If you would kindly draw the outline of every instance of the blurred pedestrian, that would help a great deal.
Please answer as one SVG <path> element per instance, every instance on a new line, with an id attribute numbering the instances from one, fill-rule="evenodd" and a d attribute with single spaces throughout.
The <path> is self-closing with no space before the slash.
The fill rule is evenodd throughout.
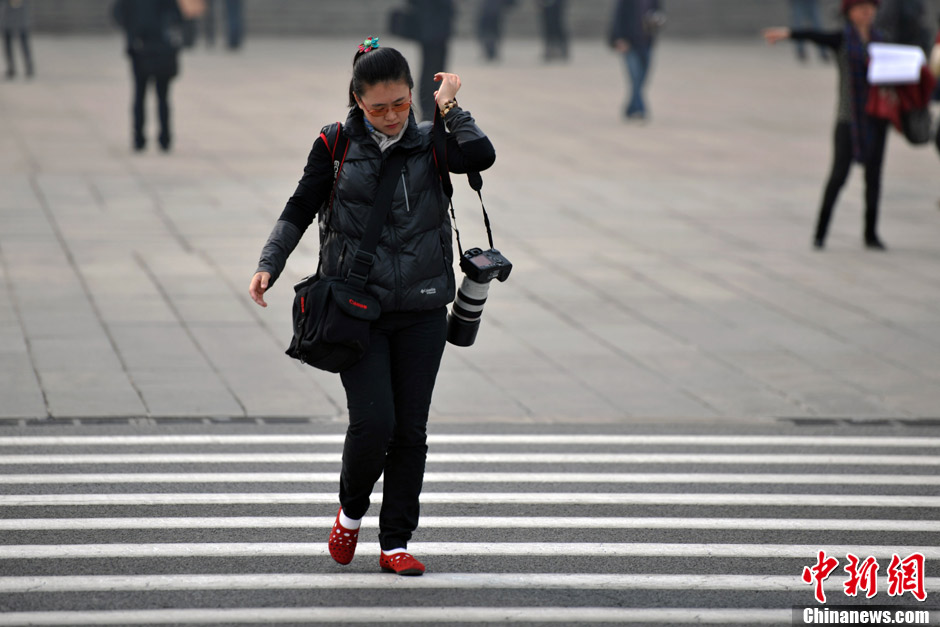
<path id="1" fill-rule="evenodd" d="M 649 116 L 644 97 L 644 90 L 650 72 L 654 43 L 659 29 L 666 20 L 659 0 L 618 0 L 613 17 L 610 38 L 610 44 L 614 49 L 623 54 L 632 89 L 625 113 L 627 120 L 645 120 Z"/>
<path id="2" fill-rule="evenodd" d="M 339 493 L 340 505 L 328 542 L 330 556 L 340 564 L 349 564 L 354 557 L 360 526 L 376 482 L 384 472 L 384 492 L 379 519 L 380 568 L 403 575 L 421 575 L 426 567 L 406 550 L 418 522 L 420 496 L 427 453 L 427 424 L 432 394 L 447 336 L 446 305 L 455 298 L 451 225 L 432 142 L 430 125 L 418 125 L 411 111 L 413 82 L 407 60 L 395 49 L 378 47 L 378 39 L 368 38 L 355 55 L 349 91 L 349 112 L 345 123 L 324 126 L 310 151 L 302 179 L 266 242 L 248 293 L 258 305 L 265 307 L 264 294 L 273 285 L 305 231 L 318 217 L 320 242 L 319 276 L 346 276 L 363 264 L 367 291 L 380 301 L 381 313 L 371 324 L 369 346 L 361 360 L 340 373 L 350 417 L 343 451 Z M 436 101 L 446 124 L 446 165 L 453 173 L 486 170 L 496 160 L 493 146 L 468 113 L 457 105 L 456 96 L 462 82 L 456 74 L 437 73 Z M 384 225 L 368 265 L 360 260 L 364 226 L 373 210 L 388 162 L 394 189 Z"/>
<path id="3" fill-rule="evenodd" d="M 883 40 L 880 34 L 873 26 L 877 9 L 878 0 L 842 0 L 841 7 L 846 22 L 842 30 L 829 32 L 804 30 L 797 31 L 784 27 L 766 29 L 763 34 L 768 43 L 772 44 L 784 39 L 800 39 L 824 45 L 834 51 L 839 70 L 839 91 L 838 110 L 834 134 L 834 156 L 830 175 L 824 191 L 814 238 L 814 248 L 823 249 L 833 210 L 839 193 L 847 179 L 853 161 L 862 164 L 865 170 L 864 244 L 869 249 L 882 251 L 886 248 L 877 233 L 877 225 L 882 171 L 887 135 L 888 120 L 869 116 L 866 111 L 869 88 L 867 72 L 869 58 L 867 48 L 870 42 Z"/>
<path id="4" fill-rule="evenodd" d="M 935 101 L 940 101 L 940 27 L 939 27 L 929 55 L 929 67 L 935 78 L 938 79 L 931 99 Z M 940 137 L 940 129 L 938 129 L 938 137 Z M 940 143 L 938 143 L 938 149 L 940 149 Z"/>
<path id="5" fill-rule="evenodd" d="M 502 24 L 505 11 L 515 4 L 515 0 L 482 0 L 478 17 L 477 34 L 483 48 L 484 58 L 488 61 L 496 61 L 499 55 L 499 50 L 502 34 Z"/>
<path id="6" fill-rule="evenodd" d="M 216 18 L 219 13 L 218 5 L 221 1 L 224 6 L 226 37 L 226 45 L 229 50 L 237 50 L 242 46 L 244 38 L 244 28 L 243 5 L 242 0 L 207 0 L 203 20 L 204 33 L 207 45 L 211 47 L 215 46 L 216 30 Z"/>
<path id="7" fill-rule="evenodd" d="M 183 35 L 183 47 L 190 48 L 194 47 L 196 41 L 198 29 L 198 21 L 205 16 L 207 8 L 206 0 L 178 0 L 178 2 L 183 21 L 182 27 Z"/>
<path id="8" fill-rule="evenodd" d="M 822 30 L 822 24 L 819 4 L 819 0 L 790 0 L 790 11 L 791 17 L 790 24 L 791 30 Z M 802 62 L 807 61 L 806 45 L 803 40 L 794 40 L 797 58 Z M 828 61 L 828 54 L 825 46 L 817 45 L 821 61 Z"/>
<path id="9" fill-rule="evenodd" d="M 432 120 L 435 108 L 435 76 L 446 69 L 449 41 L 452 35 L 452 25 L 455 11 L 453 0 L 408 0 L 410 13 L 416 21 L 415 28 L 416 39 L 421 46 L 422 62 L 418 85 L 421 120 Z"/>
<path id="10" fill-rule="evenodd" d="M 16 74 L 13 52 L 13 38 L 18 38 L 20 42 L 25 73 L 27 77 L 31 77 L 35 74 L 30 45 L 30 29 L 31 23 L 30 0 L 0 0 L 0 24 L 2 24 L 7 79 L 13 79 Z"/>
<path id="11" fill-rule="evenodd" d="M 875 22 L 875 27 L 884 34 L 885 41 L 894 43 L 921 47 L 929 56 L 932 43 L 931 32 L 928 24 L 925 0 L 884 0 L 879 9 Z"/>
<path id="12" fill-rule="evenodd" d="M 568 35 L 565 23 L 566 0 L 538 0 L 541 10 L 544 47 L 543 59 L 547 62 L 558 60 L 567 60 L 569 55 Z"/>
<path id="13" fill-rule="evenodd" d="M 126 52 L 130 60 L 134 84 L 132 112 L 133 136 L 133 148 L 140 152 L 147 145 L 144 133 L 145 121 L 145 98 L 149 83 L 154 82 L 157 97 L 160 128 L 159 143 L 162 151 L 170 150 L 172 139 L 170 124 L 170 104 L 169 89 L 171 80 L 178 74 L 178 54 L 182 44 L 182 16 L 176 0 L 116 0 L 112 10 L 115 21 L 124 29 L 126 37 Z"/>

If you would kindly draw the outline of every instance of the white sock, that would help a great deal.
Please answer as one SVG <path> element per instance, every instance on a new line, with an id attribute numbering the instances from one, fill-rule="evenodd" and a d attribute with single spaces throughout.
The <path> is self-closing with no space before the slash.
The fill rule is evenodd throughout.
<path id="1" fill-rule="evenodd" d="M 351 530 L 356 530 L 360 528 L 361 523 L 361 519 L 354 520 L 347 517 L 342 510 L 339 515 L 339 523 L 345 528 Z"/>
<path id="2" fill-rule="evenodd" d="M 388 556 L 406 552 L 408 551 L 404 548 L 395 548 L 397 549 L 386 550 L 382 549 L 382 554 Z"/>

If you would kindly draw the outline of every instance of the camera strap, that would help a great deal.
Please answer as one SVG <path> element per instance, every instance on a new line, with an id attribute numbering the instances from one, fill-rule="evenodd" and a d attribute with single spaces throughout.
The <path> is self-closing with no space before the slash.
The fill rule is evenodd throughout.
<path id="1" fill-rule="evenodd" d="M 453 198 L 453 186 L 447 164 L 447 152 L 446 131 L 443 118 L 440 113 L 439 108 L 435 107 L 432 135 L 434 159 L 438 169 L 443 189 L 448 199 L 452 224 L 460 253 L 464 250 L 460 241 L 459 231 L 457 227 Z M 491 226 L 481 193 L 483 184 L 482 177 L 479 172 L 467 172 L 469 185 L 479 196 L 486 230 L 490 248 L 494 248 Z"/>

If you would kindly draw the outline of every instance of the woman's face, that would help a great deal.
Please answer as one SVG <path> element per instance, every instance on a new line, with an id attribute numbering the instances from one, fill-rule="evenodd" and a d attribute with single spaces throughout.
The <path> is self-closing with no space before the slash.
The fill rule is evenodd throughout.
<path id="1" fill-rule="evenodd" d="M 367 86 L 361 96 L 356 95 L 356 101 L 364 116 L 378 131 L 391 136 L 397 135 L 407 123 L 412 100 L 411 91 L 406 82 L 398 82 L 385 82 Z"/>
<path id="2" fill-rule="evenodd" d="M 870 28 L 874 21 L 877 12 L 877 8 L 875 4 L 870 2 L 862 2 L 851 7 L 848 12 L 848 18 L 856 28 Z"/>

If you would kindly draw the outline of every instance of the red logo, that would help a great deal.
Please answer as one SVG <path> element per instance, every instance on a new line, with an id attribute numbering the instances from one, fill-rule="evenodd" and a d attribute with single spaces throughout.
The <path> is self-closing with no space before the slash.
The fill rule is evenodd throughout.
<path id="1" fill-rule="evenodd" d="M 892 558 L 887 570 L 888 596 L 901 596 L 908 591 L 919 601 L 926 601 L 925 578 L 925 556 L 921 553 L 914 553 L 903 559 L 897 554 L 892 554 Z M 870 556 L 863 560 L 852 554 L 846 554 L 848 563 L 843 569 L 849 576 L 842 586 L 846 596 L 856 597 L 860 591 L 865 592 L 868 599 L 874 597 L 878 591 L 878 583 L 877 576 L 879 565 L 876 557 Z M 802 582 L 815 585 L 815 598 L 820 603 L 826 603 L 826 597 L 822 584 L 833 572 L 839 564 L 838 559 L 826 555 L 825 551 L 819 550 L 816 563 L 803 569 Z"/>
<path id="2" fill-rule="evenodd" d="M 364 304 L 357 302 L 351 298 L 347 301 L 354 306 L 360 308 L 364 310 L 368 310 L 368 306 Z"/>

